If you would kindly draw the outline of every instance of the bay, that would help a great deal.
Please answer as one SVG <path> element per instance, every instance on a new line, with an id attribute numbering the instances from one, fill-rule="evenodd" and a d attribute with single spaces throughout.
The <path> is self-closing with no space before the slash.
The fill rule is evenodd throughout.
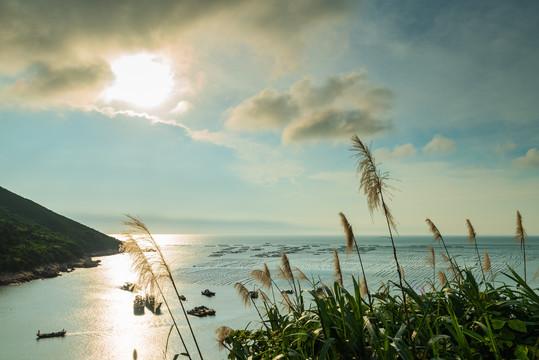
<path id="1" fill-rule="evenodd" d="M 89 269 L 80 269 L 53 279 L 39 280 L 23 284 L 0 287 L 0 359 L 18 360 L 33 359 L 132 359 L 133 349 L 137 351 L 138 359 L 164 359 L 168 335 L 172 322 L 163 304 L 163 314 L 157 316 L 147 311 L 141 316 L 135 316 L 132 309 L 134 294 L 118 288 L 126 281 L 136 281 L 136 276 L 130 270 L 130 258 L 125 254 L 101 257 L 101 266 Z M 276 280 L 281 253 L 286 252 L 292 267 L 297 267 L 311 279 L 331 285 L 334 270 L 333 248 L 338 250 L 346 287 L 351 285 L 352 276 L 359 277 L 359 264 L 355 253 L 346 256 L 344 236 L 230 236 L 173 234 L 155 236 L 164 252 L 180 291 L 188 299 L 184 304 L 187 310 L 201 304 L 216 310 L 216 316 L 201 318 L 189 317 L 205 359 L 226 359 L 226 353 L 218 348 L 214 330 L 223 324 L 233 328 L 258 327 L 261 321 L 254 309 L 244 307 L 234 288 L 235 282 L 241 282 L 251 291 L 259 286 L 250 276 L 252 270 L 261 269 L 265 262 Z M 425 261 L 429 246 L 434 246 L 437 254 L 443 250 L 428 236 L 403 236 L 396 239 L 398 255 L 407 280 L 419 293 L 429 280 L 438 283 L 433 271 Z M 380 281 L 398 281 L 390 240 L 380 236 L 359 236 L 358 241 L 371 291 L 378 288 Z M 501 237 L 477 237 L 480 255 L 487 251 L 491 260 L 493 272 L 507 272 L 507 264 L 522 274 L 523 268 L 521 250 L 511 236 Z M 465 237 L 445 237 L 451 256 L 455 256 L 459 264 L 473 269 L 480 277 L 475 250 Z M 531 279 L 539 267 L 539 237 L 529 237 L 526 249 L 528 283 L 534 288 L 539 287 L 539 281 Z M 166 296 L 193 358 L 198 357 L 178 301 L 169 286 Z M 177 334 L 172 333 L 168 345 L 167 359 L 174 355 L 184 351 Z M 52 332 L 66 329 L 66 337 L 36 340 L 36 331 Z M 204 297 L 200 292 L 207 288 L 217 293 L 213 298 Z M 445 269 L 442 259 L 437 256 L 437 269 Z M 497 281 L 511 282 L 503 275 L 498 275 Z M 281 279 L 278 283 L 282 289 L 290 287 Z M 303 289 L 310 289 L 306 282 Z"/>

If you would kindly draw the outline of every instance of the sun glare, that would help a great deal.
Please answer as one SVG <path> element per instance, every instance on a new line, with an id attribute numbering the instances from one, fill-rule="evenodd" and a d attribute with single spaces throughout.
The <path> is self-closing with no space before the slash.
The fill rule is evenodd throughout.
<path id="1" fill-rule="evenodd" d="M 169 65 L 164 58 L 155 55 L 143 53 L 134 55 L 124 56 L 116 60 L 111 63 L 111 69 L 115 76 L 115 80 L 113 85 L 105 91 L 105 97 L 109 100 L 114 100 L 125 101 L 141 107 L 153 107 L 158 105 L 165 101 L 170 94 L 174 84 L 172 71 Z"/>

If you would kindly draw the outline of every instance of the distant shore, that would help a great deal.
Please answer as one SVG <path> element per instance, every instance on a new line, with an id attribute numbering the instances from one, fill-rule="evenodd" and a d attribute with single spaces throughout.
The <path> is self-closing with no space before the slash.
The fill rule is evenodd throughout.
<path id="1" fill-rule="evenodd" d="M 89 255 L 73 261 L 65 263 L 53 263 L 37 267 L 31 270 L 16 272 L 8 272 L 0 273 L 0 286 L 13 285 L 40 279 L 53 278 L 59 276 L 63 273 L 68 273 L 73 271 L 77 268 L 89 268 L 98 266 L 101 261 L 99 260 L 93 260 L 92 257 L 115 255 L 121 252 L 114 250 L 107 250 Z"/>

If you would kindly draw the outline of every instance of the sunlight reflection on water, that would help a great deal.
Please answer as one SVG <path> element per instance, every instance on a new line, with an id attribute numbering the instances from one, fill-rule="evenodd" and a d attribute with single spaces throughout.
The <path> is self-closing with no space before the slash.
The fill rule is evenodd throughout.
<path id="1" fill-rule="evenodd" d="M 0 288 L 0 322 L 9 325 L 0 327 L 0 358 L 13 360 L 38 359 L 131 359 L 133 349 L 137 349 L 139 359 L 161 359 L 172 322 L 164 306 L 162 315 L 157 316 L 146 310 L 144 315 L 138 316 L 133 315 L 133 301 L 135 294 L 118 288 L 126 281 L 134 282 L 136 278 L 130 270 L 130 260 L 126 254 L 100 258 L 103 265 L 90 269 L 80 269 L 57 278 Z M 171 265 L 180 292 L 187 297 L 186 310 L 203 304 L 218 311 L 215 317 L 190 318 L 206 359 L 226 359 L 226 353 L 218 351 L 213 329 L 225 325 L 235 328 L 243 328 L 252 320 L 252 328 L 259 325 L 255 309 L 245 309 L 233 288 L 235 281 L 244 282 L 249 289 L 258 285 L 249 277 L 252 270 L 261 268 L 266 262 L 275 275 L 281 251 L 286 251 L 293 266 L 297 266 L 308 276 L 330 283 L 333 274 L 332 249 L 338 248 L 346 284 L 351 282 L 351 275 L 358 276 L 357 259 L 354 255 L 345 256 L 342 237 L 298 237 L 294 238 L 248 237 L 212 237 L 196 235 L 159 235 L 155 237 L 162 245 L 165 256 Z M 386 239 L 375 238 L 361 243 L 368 278 L 371 283 L 396 278 L 393 261 Z M 401 241 L 399 257 L 407 278 L 419 288 L 426 276 L 432 278 L 432 270 L 426 266 L 424 260 L 428 246 L 432 244 L 432 237 L 422 237 L 418 240 Z M 493 239 L 488 248 L 494 270 L 504 270 L 507 262 L 521 272 L 522 265 L 518 248 L 511 239 Z M 196 351 L 188 332 L 185 319 L 170 287 L 166 293 L 191 353 Z M 467 242 L 459 238 L 451 241 L 450 250 L 460 253 L 459 262 L 473 266 L 475 260 Z M 534 238 L 530 243 L 528 254 L 528 278 L 532 277 L 539 264 L 538 238 Z M 63 328 L 68 332 L 65 338 L 35 340 L 35 332 L 39 329 L 43 332 L 57 331 Z M 168 358 L 184 350 L 177 335 L 173 333 L 170 339 Z M 218 294 L 212 298 L 206 298 L 199 293 L 207 287 Z"/>

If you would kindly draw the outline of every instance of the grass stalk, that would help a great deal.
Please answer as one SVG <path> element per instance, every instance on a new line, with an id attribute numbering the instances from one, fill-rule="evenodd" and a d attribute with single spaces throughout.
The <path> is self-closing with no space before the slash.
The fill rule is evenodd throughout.
<path id="1" fill-rule="evenodd" d="M 523 256 L 524 274 L 524 279 L 525 283 L 527 281 L 526 274 L 526 236 L 527 235 L 524 228 L 523 227 L 522 222 L 522 218 L 520 213 L 517 209 L 517 216 L 516 235 L 515 239 L 519 245 L 520 245 Z"/>
<path id="2" fill-rule="evenodd" d="M 389 178 L 388 173 L 382 173 L 378 170 L 377 165 L 371 152 L 368 146 L 364 145 L 357 135 L 352 135 L 352 142 L 353 144 L 351 150 L 355 152 L 354 156 L 358 158 L 357 163 L 357 174 L 361 173 L 360 185 L 359 190 L 363 190 L 367 200 L 368 209 L 372 216 L 374 211 L 380 209 L 385 217 L 388 230 L 393 250 L 393 256 L 396 264 L 400 288 L 402 293 L 404 309 L 410 343 L 414 346 L 411 335 L 412 330 L 410 320 L 406 296 L 404 289 L 400 263 L 399 263 L 393 235 L 393 228 L 396 232 L 396 222 L 390 210 L 385 201 L 384 193 L 388 194 L 388 189 L 395 189 L 386 183 Z M 413 352 L 415 357 L 415 346 Z"/>
<path id="3" fill-rule="evenodd" d="M 483 282 L 486 282 L 486 280 L 482 263 L 481 258 L 479 254 L 478 247 L 477 248 L 476 234 L 475 230 L 469 219 L 466 219 L 466 224 L 468 229 L 469 235 L 468 240 L 469 238 L 469 242 L 474 244 L 475 249 L 476 253 L 478 259 L 479 267 L 481 271 L 483 279 Z"/>
<path id="4" fill-rule="evenodd" d="M 356 252 L 357 252 L 363 277 L 365 290 L 369 300 L 369 305 L 372 311 L 372 301 L 370 293 L 368 287 L 367 280 L 362 260 L 355 236 L 351 225 L 348 221 L 345 215 L 341 211 L 339 214 L 341 220 L 341 224 L 346 235 L 347 253 L 348 253 L 352 250 L 352 246 L 355 246 Z"/>

